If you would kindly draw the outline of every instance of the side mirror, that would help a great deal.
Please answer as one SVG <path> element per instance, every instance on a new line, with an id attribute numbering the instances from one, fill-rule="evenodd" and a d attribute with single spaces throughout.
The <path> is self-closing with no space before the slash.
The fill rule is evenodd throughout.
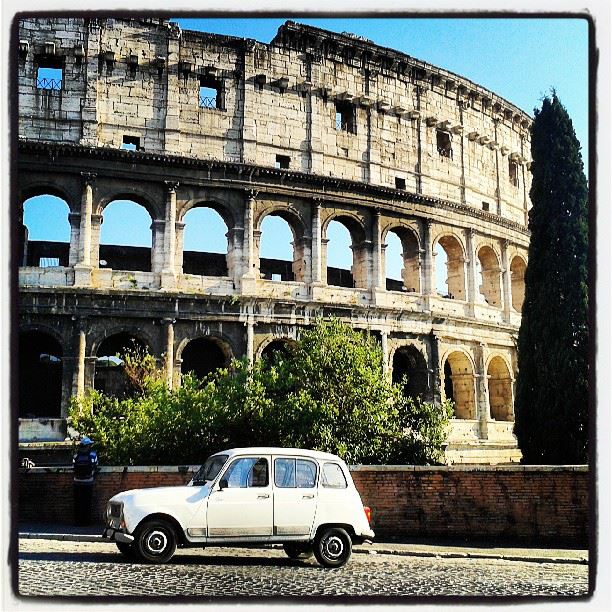
<path id="1" fill-rule="evenodd" d="M 224 490 L 222 489 L 228 488 L 228 481 L 225 479 L 221 479 L 219 483 L 219 490 Z"/>

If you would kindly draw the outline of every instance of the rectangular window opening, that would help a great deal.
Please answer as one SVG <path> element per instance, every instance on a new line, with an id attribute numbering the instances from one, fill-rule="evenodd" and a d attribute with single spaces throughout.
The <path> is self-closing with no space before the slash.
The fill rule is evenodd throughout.
<path id="1" fill-rule="evenodd" d="M 136 151 L 140 150 L 140 138 L 134 136 L 124 135 L 122 142 L 121 149 L 126 150 L 132 151 Z"/>
<path id="2" fill-rule="evenodd" d="M 406 188 L 406 181 L 404 178 L 396 177 L 395 180 L 395 187 L 396 189 L 405 190 Z"/>
<path id="3" fill-rule="evenodd" d="M 208 76 L 200 78 L 199 99 L 199 108 L 216 109 L 222 109 L 221 83 L 214 78 Z"/>
<path id="4" fill-rule="evenodd" d="M 336 114 L 335 112 L 336 130 L 352 133 L 356 133 L 355 116 L 355 111 L 354 107 L 350 102 L 342 101 L 337 101 L 335 106 Z"/>
<path id="5" fill-rule="evenodd" d="M 453 158 L 453 154 L 451 142 L 451 137 L 449 133 L 441 130 L 437 130 L 436 132 L 437 150 L 440 156 L 451 159 Z"/>
<path id="6" fill-rule="evenodd" d="M 518 174 L 518 164 L 510 159 L 509 164 L 509 181 L 513 186 L 518 187 L 519 183 Z"/>
<path id="7" fill-rule="evenodd" d="M 483 200 L 482 205 L 482 210 L 487 212 L 490 210 L 490 206 L 488 202 L 484 202 Z"/>
<path id="8" fill-rule="evenodd" d="M 63 69 L 60 67 L 47 66 L 40 64 L 37 71 L 37 76 L 36 85 L 38 89 L 51 90 L 56 90 L 58 91 L 62 89 L 63 79 Z"/>
<path id="9" fill-rule="evenodd" d="M 275 168 L 280 169 L 289 169 L 290 165 L 290 157 L 288 156 L 280 155 L 276 155 Z"/>
<path id="10" fill-rule="evenodd" d="M 278 273 L 272 273 L 271 276 L 271 280 L 274 281 L 282 281 L 282 275 Z"/>

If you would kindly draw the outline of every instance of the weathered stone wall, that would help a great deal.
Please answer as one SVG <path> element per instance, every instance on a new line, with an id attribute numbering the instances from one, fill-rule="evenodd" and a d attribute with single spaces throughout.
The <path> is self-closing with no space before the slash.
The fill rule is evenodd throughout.
<path id="1" fill-rule="evenodd" d="M 469 541 L 498 539 L 518 542 L 587 545 L 589 529 L 589 475 L 586 467 L 559 466 L 551 467 L 477 467 L 360 466 L 352 468 L 353 479 L 365 505 L 371 506 L 373 513 L 373 528 L 379 537 L 416 538 L 463 538 Z M 19 517 L 24 521 L 71 523 L 73 519 L 72 472 L 67 468 L 35 468 L 19 472 Z M 181 468 L 171 467 L 102 467 L 94 488 L 95 519 L 102 524 L 105 504 L 115 493 L 134 488 L 181 485 L 189 481 L 194 467 Z"/>
<path id="2" fill-rule="evenodd" d="M 520 320 L 529 235 L 526 228 L 530 119 L 512 104 L 462 77 L 349 35 L 341 35 L 287 22 L 270 44 L 181 30 L 158 19 L 43 19 L 23 20 L 19 35 L 19 93 L 18 212 L 33 195 L 50 194 L 64 199 L 71 229 L 69 243 L 29 242 L 27 229 L 20 224 L 20 330 L 29 344 L 40 340 L 41 355 L 53 350 L 62 393 L 39 416 L 66 417 L 69 397 L 95 387 L 100 345 L 120 334 L 130 334 L 161 359 L 170 385 L 179 382 L 192 341 L 210 340 L 221 364 L 233 357 L 259 358 L 273 341 L 292 341 L 319 316 L 334 316 L 381 339 L 386 374 L 420 376 L 419 392 L 433 401 L 452 396 L 456 404 L 447 450 L 448 462 L 516 462 L 521 458 L 513 432 L 513 386 L 517 367 L 515 345 Z M 99 244 L 107 206 L 122 198 L 144 207 L 150 218 L 151 248 L 123 249 Z M 196 267 L 194 255 L 183 248 L 187 214 L 196 207 L 213 208 L 226 223 L 228 248 L 225 256 L 203 256 Z M 292 260 L 281 263 L 260 259 L 263 224 L 269 215 L 281 216 L 293 231 Z M 352 269 L 328 269 L 328 227 L 333 220 L 342 223 L 351 235 Z M 386 244 L 392 232 L 402 241 L 403 281 L 386 279 Z M 43 88 L 35 83 L 38 65 L 63 66 L 62 89 Z M 443 295 L 436 289 L 437 247 L 447 254 L 448 293 Z M 200 84 L 217 88 L 216 104 L 200 103 Z M 34 417 L 39 406 L 35 400 L 20 409 L 23 417 Z M 138 139 L 138 150 L 120 150 L 125 139 Z M 402 358 L 410 348 L 418 364 Z M 47 268 L 42 257 L 59 260 Z"/>

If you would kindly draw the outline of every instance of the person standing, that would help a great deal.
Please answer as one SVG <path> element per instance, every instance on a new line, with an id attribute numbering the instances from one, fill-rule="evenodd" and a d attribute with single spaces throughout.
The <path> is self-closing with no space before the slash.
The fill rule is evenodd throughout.
<path id="1" fill-rule="evenodd" d="M 98 465 L 98 460 L 97 453 L 93 448 L 93 441 L 86 436 L 81 439 L 73 459 L 73 474 L 74 516 L 76 525 L 89 525 L 91 522 L 91 511 L 93 492 L 93 488 Z"/>

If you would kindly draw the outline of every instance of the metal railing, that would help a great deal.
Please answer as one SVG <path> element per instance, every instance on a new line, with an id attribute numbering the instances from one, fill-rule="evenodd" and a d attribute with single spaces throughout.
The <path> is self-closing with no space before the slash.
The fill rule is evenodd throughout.
<path id="1" fill-rule="evenodd" d="M 62 79 L 44 78 L 37 78 L 37 89 L 54 90 L 62 90 Z"/>
<path id="2" fill-rule="evenodd" d="M 217 109 L 218 107 L 217 102 L 217 98 L 213 96 L 214 97 L 204 96 L 199 96 L 199 104 L 200 108 Z"/>

